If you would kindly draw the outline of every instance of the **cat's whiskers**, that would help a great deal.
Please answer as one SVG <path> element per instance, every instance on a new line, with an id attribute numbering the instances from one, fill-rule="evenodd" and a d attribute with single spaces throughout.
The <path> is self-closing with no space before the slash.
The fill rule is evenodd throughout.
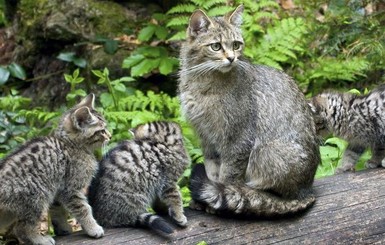
<path id="1" fill-rule="evenodd" d="M 206 75 L 211 72 L 216 70 L 220 70 L 223 67 L 228 65 L 224 64 L 222 60 L 216 60 L 214 61 L 207 61 L 187 69 L 180 72 L 180 76 L 190 76 L 192 80 L 194 80 L 198 79 L 198 78 Z"/>

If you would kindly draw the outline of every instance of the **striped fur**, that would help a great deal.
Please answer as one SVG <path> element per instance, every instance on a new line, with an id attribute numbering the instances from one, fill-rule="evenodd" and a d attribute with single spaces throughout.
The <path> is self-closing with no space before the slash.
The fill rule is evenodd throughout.
<path id="1" fill-rule="evenodd" d="M 65 234 L 71 231 L 63 207 L 76 217 L 88 235 L 97 238 L 103 236 L 103 229 L 95 221 L 83 191 L 89 184 L 97 168 L 97 162 L 93 154 L 93 150 L 107 143 L 111 135 L 106 129 L 106 124 L 102 116 L 95 111 L 93 106 L 95 97 L 92 93 L 74 107 L 64 114 L 53 136 L 40 137 L 27 142 L 11 154 L 0 161 L 0 230 L 5 231 L 13 224 L 12 232 L 20 241 L 30 244 L 55 244 L 54 238 L 40 235 L 36 229 L 41 215 L 50 208 L 54 200 L 56 204 L 52 206 L 55 210 L 52 214 L 52 220 L 56 228 L 55 233 L 60 234 Z M 58 209 L 63 210 L 58 213 Z"/>
<path id="2" fill-rule="evenodd" d="M 366 168 L 375 168 L 382 165 L 385 168 L 385 86 L 383 85 L 368 94 L 360 96 L 349 93 L 345 93 L 329 92 L 320 94 L 312 98 L 310 102 L 318 134 L 325 136 L 331 133 L 348 141 L 349 145 L 344 153 L 342 160 L 342 164 L 337 170 L 337 172 L 352 171 L 359 158 L 366 148 L 371 148 L 372 152 L 372 158 L 366 164 Z"/>
<path id="3" fill-rule="evenodd" d="M 167 206 L 169 214 L 175 223 L 181 226 L 186 226 L 187 220 L 183 213 L 182 201 L 177 182 L 189 163 L 189 158 L 184 147 L 182 133 L 178 124 L 170 122 L 155 122 L 141 125 L 132 130 L 135 139 L 128 141 L 124 141 L 107 153 L 105 157 L 101 162 L 99 173 L 91 185 L 89 198 L 97 221 L 106 227 L 137 226 L 146 226 L 164 235 L 174 232 L 172 226 L 158 216 L 150 214 L 146 210 L 159 200 Z"/>
<path id="4" fill-rule="evenodd" d="M 182 45 L 180 53 L 181 69 L 180 68 L 179 95 L 183 112 L 200 137 L 205 159 L 205 169 L 210 182 L 202 187 L 192 189 L 192 196 L 214 208 L 220 208 L 209 201 L 223 195 L 219 189 L 230 190 L 229 194 L 242 201 L 247 199 L 246 194 L 255 195 L 256 199 L 271 204 L 271 210 L 267 213 L 258 202 L 249 201 L 250 208 L 239 210 L 245 212 L 278 214 L 284 211 L 279 208 L 282 201 L 304 203 L 291 206 L 293 212 L 310 205 L 313 200 L 311 190 L 315 172 L 320 161 L 319 149 L 316 140 L 315 127 L 310 110 L 303 95 L 293 79 L 283 72 L 265 66 L 252 64 L 242 57 L 244 42 L 241 31 L 243 5 L 226 15 L 210 18 L 201 10 L 195 11 L 191 16 L 187 32 L 188 38 Z M 283 210 L 290 212 L 288 204 Z M 236 212 L 229 207 L 228 212 Z M 192 182 L 199 183 L 192 178 Z M 223 200 L 231 200 L 227 197 Z"/>

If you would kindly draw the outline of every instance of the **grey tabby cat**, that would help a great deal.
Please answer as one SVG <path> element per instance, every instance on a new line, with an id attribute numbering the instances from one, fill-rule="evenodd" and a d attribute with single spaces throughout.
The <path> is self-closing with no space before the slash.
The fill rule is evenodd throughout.
<path id="1" fill-rule="evenodd" d="M 37 228 L 39 220 L 43 213 L 49 209 L 54 200 L 56 204 L 52 216 L 52 222 L 55 227 L 56 234 L 66 234 L 72 230 L 67 221 L 67 213 L 64 209 L 68 210 L 80 223 L 87 234 L 92 237 L 97 238 L 102 237 L 104 233 L 103 228 L 97 224 L 92 215 L 91 209 L 83 192 L 90 182 L 97 168 L 97 162 L 94 156 L 93 151 L 109 141 L 111 134 L 107 131 L 105 119 L 94 109 L 95 97 L 92 93 L 71 109 L 64 113 L 57 128 L 52 136 L 37 138 L 27 142 L 11 154 L 0 161 L 0 231 L 4 231 L 13 226 L 11 233 L 21 241 L 27 244 L 56 244 L 51 236 L 44 236 L 38 233 Z"/>
<path id="2" fill-rule="evenodd" d="M 201 10 L 195 11 L 190 18 L 187 41 L 182 45 L 180 56 L 181 65 L 179 89 L 182 109 L 200 137 L 205 157 L 205 169 L 198 165 L 191 177 L 191 192 L 195 201 L 205 205 L 208 211 L 226 211 L 232 213 L 270 215 L 291 213 L 308 208 L 316 199 L 310 192 L 317 166 L 320 161 L 319 150 L 315 140 L 315 129 L 311 113 L 301 92 L 291 78 L 282 72 L 265 66 L 251 64 L 242 58 L 244 43 L 241 33 L 243 5 L 223 17 L 210 18 Z"/>
<path id="3" fill-rule="evenodd" d="M 107 153 L 105 157 L 101 162 L 99 173 L 92 183 L 89 196 L 94 215 L 98 222 L 104 226 L 109 227 L 142 226 L 146 226 L 164 235 L 171 234 L 174 230 L 168 223 L 159 216 L 148 212 L 148 207 L 158 208 L 152 205 L 159 201 L 167 206 L 169 215 L 176 224 L 183 227 L 187 225 L 187 220 L 184 214 L 181 196 L 177 183 L 190 161 L 184 146 L 182 133 L 178 124 L 171 122 L 153 122 L 139 126 L 133 130 L 134 140 L 124 141 Z"/>
<path id="4" fill-rule="evenodd" d="M 340 173 L 346 171 L 353 170 L 358 159 L 365 149 L 369 147 L 372 149 L 372 158 L 366 164 L 366 168 L 375 168 L 381 165 L 385 168 L 385 86 L 383 85 L 366 95 L 361 96 L 350 93 L 345 93 L 329 92 L 320 94 L 312 98 L 310 102 L 311 107 L 314 113 L 314 119 L 316 123 L 317 132 L 323 136 L 332 133 L 336 136 L 347 140 L 349 144 L 343 156 L 341 165 L 335 172 Z"/>

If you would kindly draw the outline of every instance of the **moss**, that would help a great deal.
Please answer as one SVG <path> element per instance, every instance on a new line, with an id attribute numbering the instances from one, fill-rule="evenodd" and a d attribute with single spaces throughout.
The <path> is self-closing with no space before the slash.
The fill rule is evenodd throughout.
<path id="1" fill-rule="evenodd" d="M 45 15 L 49 12 L 50 8 L 49 0 L 21 0 L 18 5 L 19 25 L 18 33 L 19 33 L 18 37 L 25 37 L 25 39 L 29 39 L 36 36 L 39 33 L 38 28 L 43 20 Z"/>
<path id="2" fill-rule="evenodd" d="M 87 0 L 90 4 L 91 9 L 93 9 L 96 13 L 95 15 L 99 17 L 99 18 L 94 19 L 95 32 L 102 35 L 109 35 L 113 34 L 116 35 L 124 33 L 124 30 L 128 28 L 134 28 L 135 23 L 129 15 L 128 11 L 121 5 L 114 2 L 106 1 L 99 1 Z"/>

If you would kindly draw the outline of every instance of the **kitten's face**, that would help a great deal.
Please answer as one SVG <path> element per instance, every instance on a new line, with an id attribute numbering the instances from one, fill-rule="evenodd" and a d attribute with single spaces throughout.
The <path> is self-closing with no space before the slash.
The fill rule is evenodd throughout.
<path id="1" fill-rule="evenodd" d="M 188 40 L 190 47 L 190 54 L 192 58 L 192 65 L 206 66 L 207 69 L 212 70 L 216 70 L 224 73 L 228 72 L 237 65 L 239 57 L 241 56 L 244 44 L 240 27 L 242 21 L 241 16 L 243 10 L 243 6 L 239 6 L 236 10 L 223 17 L 219 17 L 209 18 L 203 11 L 199 10 L 195 11 L 191 16 L 188 31 Z"/>
<path id="2" fill-rule="evenodd" d="M 174 143 L 178 140 L 182 140 L 183 136 L 180 128 L 178 124 L 171 122 L 154 122 L 150 123 L 144 124 L 138 126 L 130 131 L 132 132 L 135 139 L 151 139 L 162 142 L 170 143 Z"/>
<path id="3" fill-rule="evenodd" d="M 83 145 L 87 145 L 94 149 L 98 148 L 107 143 L 111 138 L 111 133 L 106 129 L 107 123 L 103 116 L 97 112 L 94 108 L 94 104 L 95 96 L 92 94 L 90 94 L 78 104 L 76 105 L 63 117 L 60 134 L 65 136 L 75 142 L 81 143 Z"/>

